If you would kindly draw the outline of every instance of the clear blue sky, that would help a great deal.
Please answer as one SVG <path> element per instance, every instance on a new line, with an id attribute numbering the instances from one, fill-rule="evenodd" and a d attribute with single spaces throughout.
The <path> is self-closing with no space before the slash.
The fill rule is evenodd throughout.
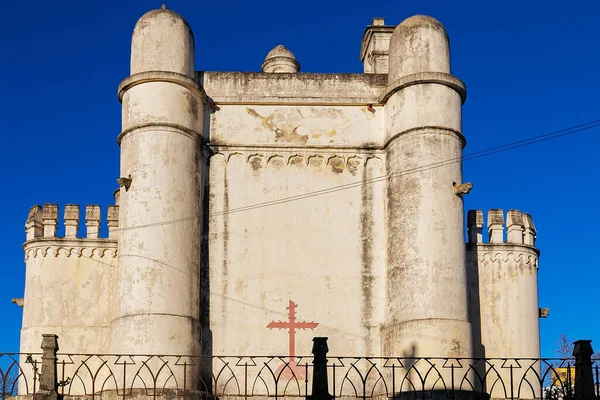
<path id="1" fill-rule="evenodd" d="M 305 72 L 362 72 L 359 54 L 362 33 L 373 17 L 384 17 L 389 25 L 415 14 L 429 14 L 443 22 L 450 36 L 453 73 L 466 82 L 469 96 L 463 110 L 464 133 L 468 141 L 466 154 L 600 118 L 600 82 L 598 78 L 600 59 L 600 4 L 596 1 L 563 2 L 553 1 L 359 1 L 353 0 L 285 2 L 269 0 L 195 1 L 169 1 L 166 6 L 182 14 L 191 24 L 196 36 L 196 69 L 258 71 L 266 53 L 279 43 L 294 51 Z M 120 105 L 115 94 L 119 82 L 128 75 L 130 36 L 136 20 L 148 10 L 160 7 L 161 2 L 108 0 L 100 2 L 68 1 L 2 2 L 0 82 L 0 131 L 4 142 L 0 148 L 0 169 L 2 176 L 2 230 L 0 234 L 1 317 L 0 351 L 17 351 L 22 311 L 9 300 L 23 295 L 25 269 L 23 259 L 24 223 L 30 206 L 44 202 L 110 205 L 118 176 L 119 154 L 116 138 L 120 130 Z M 474 190 L 465 198 L 466 208 L 514 208 L 531 213 L 536 223 L 541 254 L 539 276 L 540 306 L 551 308 L 550 318 L 541 321 L 543 355 L 550 356 L 559 332 L 573 339 L 592 339 L 595 350 L 600 350 L 600 320 L 597 315 L 599 271 L 597 233 L 600 225 L 598 168 L 600 128 L 570 136 L 464 163 L 465 180 L 474 182 Z"/>

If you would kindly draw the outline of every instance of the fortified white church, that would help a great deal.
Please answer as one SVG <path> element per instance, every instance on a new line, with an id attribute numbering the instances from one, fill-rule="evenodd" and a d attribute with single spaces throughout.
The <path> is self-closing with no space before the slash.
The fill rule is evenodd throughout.
<path id="1" fill-rule="evenodd" d="M 192 29 L 180 15 L 164 8 L 144 14 L 133 29 L 130 75 L 117 87 L 122 109 L 122 131 L 116 139 L 121 149 L 120 177 L 114 205 L 103 211 L 97 206 L 85 206 L 85 235 L 78 205 L 32 207 L 26 223 L 26 277 L 21 352 L 38 352 L 42 333 L 57 333 L 61 352 L 128 354 L 287 355 L 310 354 L 313 336 L 329 336 L 330 354 L 355 356 L 540 357 L 536 232 L 530 216 L 515 210 L 468 211 L 466 239 L 463 199 L 472 186 L 463 181 L 461 157 L 466 141 L 461 130 L 461 109 L 466 97 L 465 83 L 451 75 L 449 41 L 442 24 L 428 16 L 414 16 L 393 27 L 376 18 L 365 31 L 360 53 L 364 74 L 303 74 L 293 54 L 281 45 L 269 52 L 259 73 L 195 71 Z M 98 237 L 100 224 L 108 223 L 108 238 Z M 58 223 L 65 225 L 65 237 L 56 237 Z M 489 231 L 489 241 L 483 242 L 482 229 Z"/>

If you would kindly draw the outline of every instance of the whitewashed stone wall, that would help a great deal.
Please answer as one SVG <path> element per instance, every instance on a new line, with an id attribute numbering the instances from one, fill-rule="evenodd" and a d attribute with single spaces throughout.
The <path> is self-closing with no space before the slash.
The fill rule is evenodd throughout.
<path id="1" fill-rule="evenodd" d="M 316 328 L 296 331 L 296 355 L 309 355 L 313 336 L 329 336 L 331 353 L 380 355 L 379 331 L 384 312 L 386 240 L 385 219 L 386 185 L 384 181 L 372 184 L 361 183 L 386 175 L 383 141 L 383 108 L 372 105 L 386 82 L 377 77 L 366 79 L 359 75 L 210 73 L 201 74 L 204 89 L 218 108 L 211 113 L 209 141 L 213 152 L 210 163 L 209 200 L 210 338 L 203 341 L 213 354 L 290 354 L 288 330 L 267 328 L 271 321 L 288 321 L 288 302 L 297 303 L 296 320 L 318 323 Z M 343 189 L 322 193 L 333 188 Z"/>
<path id="2" fill-rule="evenodd" d="M 379 355 L 379 325 L 383 319 L 382 310 L 385 281 L 385 232 L 374 228 L 384 225 L 385 187 L 384 183 L 355 186 L 345 190 L 264 206 L 266 202 L 290 198 L 358 182 L 384 173 L 384 164 L 379 154 L 312 151 L 254 151 L 245 153 L 222 151 L 211 158 L 210 208 L 211 212 L 210 233 L 210 314 L 214 354 L 288 354 L 288 330 L 268 329 L 270 321 L 289 321 L 286 308 L 291 300 L 298 305 L 296 317 L 298 321 L 313 321 L 319 324 L 313 331 L 297 331 L 296 354 L 310 354 L 312 336 L 329 336 L 331 353 Z"/>

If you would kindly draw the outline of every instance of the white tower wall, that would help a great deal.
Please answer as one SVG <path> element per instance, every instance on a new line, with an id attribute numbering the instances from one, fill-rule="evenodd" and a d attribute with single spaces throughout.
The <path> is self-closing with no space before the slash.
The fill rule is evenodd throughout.
<path id="1" fill-rule="evenodd" d="M 470 285 L 470 312 L 472 317 L 475 348 L 474 357 L 497 359 L 507 358 L 540 359 L 540 338 L 538 292 L 538 265 L 539 251 L 534 245 L 536 232 L 531 217 L 516 210 L 508 210 L 506 221 L 506 231 L 504 227 L 505 220 L 503 210 L 489 210 L 487 221 L 489 242 L 484 242 L 481 234 L 484 223 L 483 212 L 478 210 L 469 211 L 468 225 L 469 237 L 467 248 L 467 263 Z M 513 368 L 498 368 L 494 373 L 500 376 L 506 387 L 497 384 L 494 388 L 488 387 L 493 397 L 504 397 L 505 390 L 511 390 L 509 382 L 513 382 L 512 390 L 521 399 L 540 398 L 541 394 L 536 386 L 535 390 L 522 382 L 536 382 L 542 366 L 534 361 L 522 360 L 519 365 L 513 362 Z"/>
<path id="2" fill-rule="evenodd" d="M 388 139 L 387 172 L 390 176 L 388 191 L 388 249 L 386 319 L 382 333 L 384 355 L 403 356 L 469 357 L 471 353 L 471 329 L 468 321 L 462 198 L 454 194 L 453 185 L 462 183 L 462 151 L 464 139 L 461 133 L 461 106 L 465 88 L 459 80 L 449 75 L 449 47 L 446 34 L 440 23 L 430 17 L 416 16 L 401 23 L 393 33 L 390 46 L 390 62 L 385 110 L 386 116 L 386 135 Z M 440 168 L 430 168 L 435 163 L 440 163 Z"/>
<path id="3" fill-rule="evenodd" d="M 187 23 L 176 13 L 164 9 L 149 12 L 138 21 L 132 38 L 131 75 L 121 85 L 118 92 L 123 104 L 123 131 L 119 137 L 121 149 L 121 177 L 131 179 L 130 187 L 122 187 L 120 191 L 120 215 L 119 262 L 116 281 L 115 317 L 112 323 L 112 351 L 120 353 L 173 354 L 199 354 L 199 270 L 201 211 L 202 154 L 201 123 L 203 108 L 201 92 L 194 80 L 194 45 L 193 35 Z"/>

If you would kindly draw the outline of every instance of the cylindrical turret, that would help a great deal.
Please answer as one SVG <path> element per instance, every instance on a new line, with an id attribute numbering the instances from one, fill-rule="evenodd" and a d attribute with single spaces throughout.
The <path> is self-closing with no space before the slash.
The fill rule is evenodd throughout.
<path id="1" fill-rule="evenodd" d="M 199 354 L 199 268 L 201 211 L 201 185 L 203 164 L 201 131 L 203 110 L 203 97 L 194 78 L 194 38 L 190 27 L 180 15 L 164 8 L 146 13 L 136 24 L 132 38 L 131 76 L 124 80 L 119 87 L 119 97 L 122 102 L 122 131 L 118 139 L 121 149 L 121 172 L 119 198 L 120 209 L 119 258 L 115 297 L 115 317 L 112 323 L 112 349 L 114 353 L 163 354 Z"/>
<path id="2" fill-rule="evenodd" d="M 495 373 L 505 385 L 487 386 L 492 398 L 503 398 L 513 394 L 520 399 L 542 398 L 541 387 L 523 384 L 534 374 L 541 374 L 542 365 L 534 360 L 540 358 L 540 310 L 538 300 L 538 265 L 539 251 L 535 246 L 536 230 L 530 215 L 516 210 L 509 210 L 506 214 L 506 222 L 502 209 L 493 209 L 488 212 L 487 218 L 488 242 L 483 241 L 482 232 L 485 226 L 484 213 L 480 210 L 469 210 L 467 224 L 469 236 L 467 247 L 467 265 L 469 273 L 470 304 L 473 327 L 474 356 L 478 358 L 488 358 L 497 359 L 517 357 L 522 359 L 521 368 L 512 369 L 508 368 L 510 361 Z M 486 366 L 480 365 L 478 373 L 485 373 Z"/>
<path id="3" fill-rule="evenodd" d="M 465 144 L 461 129 L 461 108 L 465 93 L 462 82 L 450 75 L 449 44 L 447 35 L 442 25 L 432 17 L 414 16 L 402 22 L 395 30 L 390 41 L 388 87 L 383 99 L 386 103 L 387 167 L 390 177 L 388 191 L 388 254 L 386 316 L 382 334 L 384 356 L 471 357 L 471 333 L 468 318 L 463 221 L 463 199 L 454 191 L 453 184 L 462 184 L 462 150 Z"/>
<path id="4" fill-rule="evenodd" d="M 177 13 L 164 8 L 150 11 L 141 17 L 135 26 L 132 39 L 131 58 L 131 75 L 148 71 L 169 71 L 179 73 L 194 78 L 194 38 L 192 30 L 186 20 Z"/>
<path id="5" fill-rule="evenodd" d="M 423 72 L 433 72 L 450 73 L 450 55 L 448 35 L 440 22 L 429 16 L 417 15 L 404 20 L 395 30 L 390 41 L 390 53 L 388 79 L 390 83 L 397 79 L 411 74 Z"/>

